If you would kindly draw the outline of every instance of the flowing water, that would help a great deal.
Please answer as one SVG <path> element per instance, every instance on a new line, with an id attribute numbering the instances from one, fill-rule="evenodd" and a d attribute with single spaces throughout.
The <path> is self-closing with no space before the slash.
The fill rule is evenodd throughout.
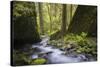
<path id="1" fill-rule="evenodd" d="M 41 42 L 37 44 L 33 44 L 33 46 L 31 47 L 36 48 L 40 51 L 39 52 L 38 54 L 38 51 L 37 54 L 33 54 L 32 57 L 32 59 L 39 58 L 39 54 L 40 52 L 40 54 L 44 54 L 43 57 L 47 59 L 49 64 L 51 63 L 52 64 L 63 63 L 67 63 L 80 62 L 86 61 L 89 59 L 87 58 L 86 57 L 86 56 L 82 54 L 77 54 L 77 55 L 75 54 L 65 55 L 63 50 L 62 52 L 59 48 L 54 48 L 53 46 L 47 45 L 49 40 L 49 37 L 45 38 L 41 41 Z M 45 53 L 46 53 L 47 54 L 45 54 Z"/>

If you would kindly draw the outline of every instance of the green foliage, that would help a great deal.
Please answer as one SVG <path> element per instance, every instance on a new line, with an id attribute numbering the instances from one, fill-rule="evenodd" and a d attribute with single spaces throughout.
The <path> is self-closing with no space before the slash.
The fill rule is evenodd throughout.
<path id="1" fill-rule="evenodd" d="M 29 56 L 27 52 L 22 52 L 18 50 L 15 50 L 13 53 L 13 65 L 18 65 L 16 66 L 24 65 L 28 65 L 32 64 L 35 65 L 44 64 L 48 61 L 47 60 L 43 58 L 39 58 L 35 59 L 30 58 L 30 54 Z"/>
<path id="2" fill-rule="evenodd" d="M 34 17 L 34 12 L 33 14 L 34 10 L 34 3 L 28 2 L 24 2 L 14 1 L 13 4 L 13 16 L 16 17 L 25 16 L 29 17 L 27 16 L 32 16 L 33 15 Z"/>
<path id="3" fill-rule="evenodd" d="M 21 52 L 22 51 L 16 50 L 14 50 L 13 55 L 13 65 L 19 65 L 17 66 L 22 65 L 28 65 L 30 61 L 30 59 L 26 54 Z"/>
<path id="4" fill-rule="evenodd" d="M 44 21 L 43 24 L 44 22 L 44 34 L 48 34 L 51 35 L 53 31 L 54 32 L 60 30 L 61 30 L 61 25 L 63 20 L 62 19 L 62 4 L 60 4 L 54 3 L 56 4 L 48 3 L 41 3 L 42 5 L 42 14 L 43 16 L 42 17 Z M 75 12 L 77 7 L 77 5 L 68 4 L 70 5 L 66 5 L 67 15 L 66 13 L 67 18 L 66 16 L 67 22 L 66 23 L 67 27 L 66 27 L 67 29 L 69 25 L 71 20 L 72 20 L 72 18 Z M 39 19 L 40 21 L 39 16 L 39 8 L 38 10 L 39 6 L 36 6 L 37 10 L 38 8 L 37 12 L 37 16 L 38 20 L 37 18 L 39 29 L 38 27 L 39 31 L 40 32 L 41 32 L 40 28 L 40 24 L 39 21 L 40 23 Z M 70 10 L 71 8 L 72 5 L 74 9 Z M 72 16 L 70 15 L 71 13 L 72 15 Z M 37 4 L 39 4 L 38 2 Z"/>
<path id="5" fill-rule="evenodd" d="M 84 37 L 83 38 L 87 36 L 87 34 L 83 32 L 82 32 L 80 36 Z"/>
<path id="6" fill-rule="evenodd" d="M 39 65 L 40 64 L 45 64 L 47 62 L 46 59 L 42 58 L 40 58 L 36 59 L 34 61 L 34 58 L 31 62 L 31 64 Z"/>
<path id="7" fill-rule="evenodd" d="M 62 22 L 61 17 L 62 9 L 61 11 L 62 7 L 62 5 L 61 4 L 57 4 L 45 3 L 41 3 L 42 5 L 42 13 L 43 17 L 42 15 L 44 22 L 43 21 L 44 27 L 44 34 L 46 34 L 50 35 L 54 32 L 60 29 L 61 25 L 61 20 Z M 39 19 L 40 21 L 39 16 L 39 10 L 37 10 L 37 16 L 38 20 L 37 18 L 38 24 L 39 29 L 38 27 L 39 30 L 40 28 L 40 23 Z M 36 6 L 37 9 L 39 6 Z M 38 31 L 41 32 L 41 30 Z M 38 4 L 39 4 L 39 3 L 38 2 Z"/>
<path id="8" fill-rule="evenodd" d="M 82 41 L 83 43 L 86 39 L 87 34 L 83 32 L 79 35 L 75 34 L 69 34 L 64 37 L 64 41 L 70 41 L 81 42 Z"/>
<path id="9" fill-rule="evenodd" d="M 77 43 L 77 47 L 75 48 L 77 48 L 76 52 L 79 53 L 81 53 L 90 54 L 94 56 L 95 55 L 96 57 L 97 53 L 96 54 L 97 50 L 97 44 L 92 42 L 94 41 L 93 40 L 91 41 L 92 40 L 88 38 L 86 33 L 82 32 L 80 35 L 72 34 L 67 35 L 64 39 L 65 42 L 70 41 L 75 41 Z"/>
<path id="10" fill-rule="evenodd" d="M 68 47 L 74 46 L 75 50 L 76 48 L 75 52 L 81 54 L 89 54 L 95 57 L 97 56 L 97 45 L 95 41 L 93 40 L 92 39 L 92 38 L 87 37 L 87 33 L 82 32 L 80 35 L 76 34 L 68 34 L 65 36 L 64 37 L 64 42 L 63 39 L 54 40 L 50 41 L 50 45 L 51 44 L 59 48 L 63 49 L 70 48 Z M 70 45 L 69 46 L 69 44 L 70 44 Z"/>

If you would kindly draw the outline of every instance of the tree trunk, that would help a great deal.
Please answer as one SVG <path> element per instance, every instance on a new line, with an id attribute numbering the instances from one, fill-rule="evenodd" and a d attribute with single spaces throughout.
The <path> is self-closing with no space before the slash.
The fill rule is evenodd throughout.
<path id="1" fill-rule="evenodd" d="M 50 4 L 46 6 L 48 7 L 48 13 L 50 21 L 50 34 L 52 31 L 52 21 L 53 23 L 52 19 L 51 15 L 52 17 L 51 8 L 51 4 Z"/>
<path id="2" fill-rule="evenodd" d="M 63 4 L 62 13 L 62 19 L 61 32 L 63 36 L 66 32 L 66 21 L 67 17 L 66 12 L 66 4 Z"/>
<path id="3" fill-rule="evenodd" d="M 95 6 L 85 6 L 79 5 L 77 8 L 77 9 L 73 18 L 70 24 L 68 29 L 69 33 L 74 33 L 78 34 L 82 32 L 90 33 L 92 33 L 93 29 L 95 31 L 94 34 L 95 36 L 97 32 L 96 33 L 97 27 L 97 7 Z M 92 32 L 90 32 L 90 31 L 91 31 Z"/>
<path id="4" fill-rule="evenodd" d="M 72 19 L 72 9 L 73 5 L 71 3 L 70 8 L 70 23 Z"/>
<path id="5" fill-rule="evenodd" d="M 12 31 L 12 34 L 11 32 L 12 36 L 12 44 L 15 49 L 18 48 L 24 47 L 26 44 L 31 44 L 39 42 L 40 40 L 39 34 L 37 28 L 36 15 L 35 8 L 35 4 L 34 3 L 30 3 L 26 2 L 27 3 L 23 3 L 27 5 L 32 5 L 32 11 L 31 8 L 27 6 L 25 6 L 25 7 L 30 9 L 31 10 L 19 10 L 19 11 L 21 14 L 22 15 L 14 18 L 13 14 L 15 13 L 12 14 L 12 20 L 11 18 L 12 24 L 11 22 L 12 26 L 11 25 L 12 29 L 11 27 Z M 13 7 L 12 6 L 13 12 L 17 6 Z M 12 4 L 12 5 L 17 4 L 17 2 L 13 3 Z M 21 5 L 23 5 L 22 3 Z"/>
<path id="6" fill-rule="evenodd" d="M 55 39 L 62 38 L 62 40 L 67 31 L 66 29 L 67 23 L 67 19 L 66 21 L 67 17 L 67 6 L 68 5 L 64 4 L 62 6 L 62 17 L 61 30 L 59 30 L 49 37 L 52 39 L 50 40 Z"/>
<path id="7" fill-rule="evenodd" d="M 43 13 L 42 4 L 43 3 L 39 3 L 39 13 L 40 25 L 40 30 L 41 32 L 39 33 L 44 34 L 44 25 L 43 22 L 44 24 L 43 16 L 42 11 Z"/>

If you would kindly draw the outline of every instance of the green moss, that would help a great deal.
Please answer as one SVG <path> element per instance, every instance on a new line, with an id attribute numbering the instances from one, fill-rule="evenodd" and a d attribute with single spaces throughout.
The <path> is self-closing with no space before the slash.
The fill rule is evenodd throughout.
<path id="1" fill-rule="evenodd" d="M 37 58 L 39 59 L 32 60 L 31 64 L 39 65 L 40 64 L 44 64 L 48 61 L 46 59 L 42 58 Z"/>

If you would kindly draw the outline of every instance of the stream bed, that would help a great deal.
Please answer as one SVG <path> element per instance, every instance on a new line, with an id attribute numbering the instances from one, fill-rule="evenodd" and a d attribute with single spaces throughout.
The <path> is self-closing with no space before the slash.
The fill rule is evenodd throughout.
<path id="1" fill-rule="evenodd" d="M 48 60 L 47 64 L 52 64 L 65 63 L 73 63 L 80 62 L 89 61 L 93 61 L 95 60 L 91 58 L 87 58 L 86 55 L 82 54 L 78 54 L 74 53 L 65 54 L 65 51 L 61 50 L 60 49 L 50 45 L 48 45 L 48 42 L 50 38 L 48 37 L 44 38 L 40 43 L 37 43 L 32 45 L 32 48 L 36 49 L 36 53 L 32 54 L 31 58 L 32 56 L 32 59 L 43 58 L 47 59 Z"/>

